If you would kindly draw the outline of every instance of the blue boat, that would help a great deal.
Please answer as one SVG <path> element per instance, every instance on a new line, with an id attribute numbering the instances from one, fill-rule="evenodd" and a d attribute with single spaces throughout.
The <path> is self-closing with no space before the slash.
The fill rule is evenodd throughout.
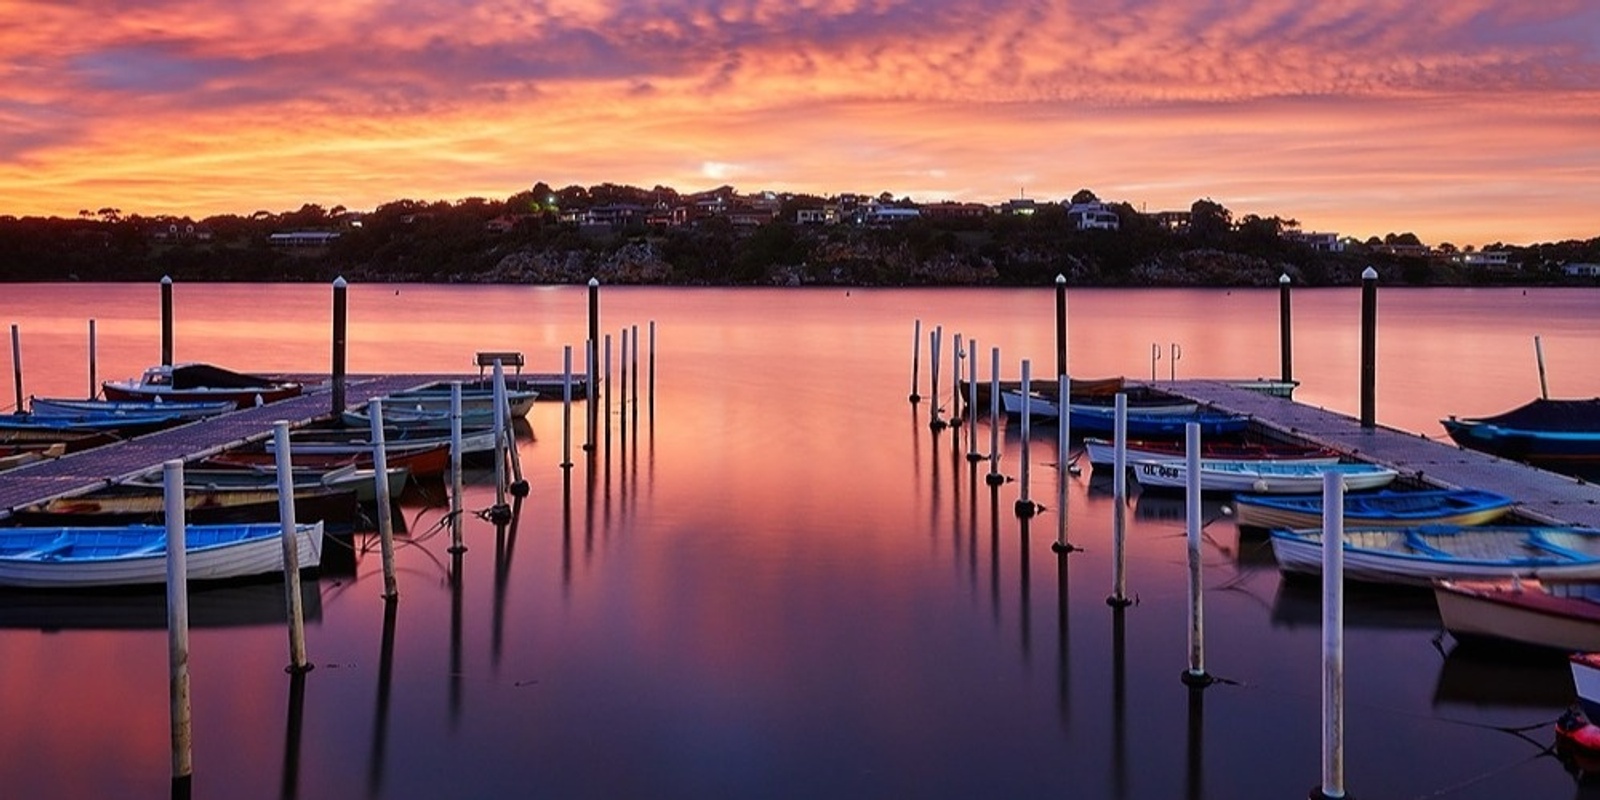
<path id="1" fill-rule="evenodd" d="M 166 527 L 149 524 L 107 527 L 0 528 L 0 585 L 30 588 L 72 588 L 158 584 L 166 581 Z M 225 525 L 189 525 L 185 527 L 185 551 L 188 580 L 225 580 L 283 571 L 284 562 L 282 526 L 277 523 Z M 313 570 L 320 565 L 325 525 L 320 522 L 296 525 L 298 567 Z"/>
<path id="2" fill-rule="evenodd" d="M 136 435 L 161 429 L 187 421 L 181 414 L 168 413 L 132 414 L 87 414 L 75 416 L 36 415 L 24 412 L 0 416 L 0 432 L 11 432 L 40 434 L 112 433 L 118 435 Z"/>
<path id="3" fill-rule="evenodd" d="M 1435 490 L 1401 491 L 1384 490 L 1368 493 L 1350 493 L 1345 495 L 1343 517 L 1347 525 L 1363 527 L 1402 527 L 1439 524 L 1478 525 L 1495 521 L 1510 511 L 1515 501 L 1504 495 L 1480 489 L 1439 489 Z M 1294 495 L 1236 494 L 1232 508 L 1238 526 L 1268 529 L 1277 528 L 1306 528 L 1320 526 L 1323 513 L 1323 499 L 1321 493 Z"/>
<path id="4" fill-rule="evenodd" d="M 1186 413 L 1145 413 L 1129 409 L 1126 415 L 1126 432 L 1129 438 L 1183 437 L 1188 423 L 1198 423 L 1203 437 L 1242 433 L 1247 430 L 1250 420 L 1249 416 L 1202 410 Z M 1115 409 L 1110 407 L 1102 408 L 1070 404 L 1068 414 L 1072 434 L 1076 436 L 1115 436 Z"/>
<path id="5" fill-rule="evenodd" d="M 1440 421 L 1447 433 L 1459 446 L 1539 466 L 1600 467 L 1600 399 L 1540 399 L 1494 416 L 1465 418 L 1450 417 Z"/>

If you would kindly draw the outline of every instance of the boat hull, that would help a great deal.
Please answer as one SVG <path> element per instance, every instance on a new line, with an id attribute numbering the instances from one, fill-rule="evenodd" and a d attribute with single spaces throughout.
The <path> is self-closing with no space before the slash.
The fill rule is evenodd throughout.
<path id="1" fill-rule="evenodd" d="M 1343 520 L 1348 527 L 1403 527 L 1421 525 L 1481 525 L 1496 521 L 1508 513 L 1515 503 L 1511 498 L 1489 492 L 1448 490 L 1425 490 L 1412 492 L 1385 491 L 1370 495 L 1345 494 Z M 1323 514 L 1321 494 L 1308 494 L 1300 496 L 1262 496 L 1241 494 L 1236 496 L 1233 505 L 1235 520 L 1240 527 L 1269 529 L 1278 528 L 1308 528 L 1321 526 Z"/>
<path id="2" fill-rule="evenodd" d="M 1434 593 L 1441 621 L 1452 636 L 1464 640 L 1481 640 L 1563 650 L 1600 650 L 1600 603 L 1580 597 L 1564 597 L 1551 594 L 1539 580 L 1518 578 L 1495 580 L 1441 580 L 1434 585 Z"/>
<path id="3" fill-rule="evenodd" d="M 0 585 L 35 589 L 122 586 L 166 583 L 165 529 L 158 526 L 128 526 L 115 528 L 53 529 L 0 529 Z M 185 553 L 188 581 L 226 580 L 284 571 L 284 546 L 278 525 L 215 526 L 188 526 Z M 299 567 L 306 570 L 320 567 L 323 544 L 323 526 L 320 522 L 296 526 L 296 543 Z"/>
<path id="4" fill-rule="evenodd" d="M 1250 492 L 1268 494 L 1306 494 L 1322 490 L 1324 472 L 1335 471 L 1342 475 L 1347 491 L 1357 491 L 1380 488 L 1391 483 L 1399 475 L 1395 470 L 1368 464 L 1278 464 L 1232 460 L 1213 460 L 1201 462 L 1200 488 L 1204 492 Z M 1133 462 L 1133 473 L 1142 487 L 1161 489 L 1187 489 L 1187 463 L 1179 460 L 1164 459 Z"/>
<path id="5" fill-rule="evenodd" d="M 1586 651 L 1573 653 L 1569 657 L 1569 663 L 1575 689 L 1581 708 L 1590 719 L 1600 719 L 1600 652 L 1593 652 L 1598 648 L 1573 648 Z"/>
<path id="6" fill-rule="evenodd" d="M 1405 529 L 1346 529 L 1343 566 L 1345 580 L 1430 588 L 1436 580 L 1508 580 L 1518 576 L 1564 581 L 1588 581 L 1600 579 L 1600 531 L 1577 528 L 1498 526 L 1425 526 Z M 1321 573 L 1323 557 L 1320 529 L 1271 530 L 1271 546 L 1280 570 L 1286 574 L 1316 575 Z"/>

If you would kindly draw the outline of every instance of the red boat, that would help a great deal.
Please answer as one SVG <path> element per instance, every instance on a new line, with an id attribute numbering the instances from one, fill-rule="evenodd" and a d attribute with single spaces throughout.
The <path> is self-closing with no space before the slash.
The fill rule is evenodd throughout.
<path id="1" fill-rule="evenodd" d="M 391 469 L 407 467 L 416 479 L 438 478 L 449 469 L 450 457 L 449 444 L 444 444 L 419 449 L 386 451 L 386 465 Z M 373 456 L 370 450 L 355 452 L 301 452 L 291 448 L 291 459 L 293 466 L 321 469 L 335 469 L 353 464 L 362 468 L 373 468 Z M 272 466 L 276 464 L 276 453 L 263 450 L 245 450 L 221 453 L 204 459 L 201 463 L 207 466 Z"/>
<path id="2" fill-rule="evenodd" d="M 208 364 L 193 363 L 180 365 L 162 365 L 148 368 L 138 380 L 103 381 L 102 390 L 106 399 L 116 401 L 148 401 L 157 400 L 191 402 L 227 400 L 234 402 L 238 408 L 248 408 L 300 395 L 304 391 L 300 383 L 275 381 L 269 378 L 230 371 Z"/>
<path id="3" fill-rule="evenodd" d="M 1283 443 L 1250 442 L 1202 439 L 1201 455 L 1204 459 L 1322 463 L 1336 463 L 1341 459 L 1338 451 L 1318 446 Z M 1130 461 L 1153 458 L 1182 459 L 1186 457 L 1185 442 L 1180 439 L 1130 439 L 1126 443 L 1126 455 Z M 1091 464 L 1112 464 L 1114 459 L 1114 444 L 1111 440 L 1086 436 L 1084 443 Z"/>

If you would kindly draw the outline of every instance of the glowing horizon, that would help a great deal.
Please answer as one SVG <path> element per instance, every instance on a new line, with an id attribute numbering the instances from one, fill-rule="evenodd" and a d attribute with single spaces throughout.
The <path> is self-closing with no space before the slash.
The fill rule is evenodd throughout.
<path id="1" fill-rule="evenodd" d="M 1285 0 L 1220 0 L 1199 6 L 1170 0 L 1055 0 L 1002 8 L 969 0 L 652 1 L 406 4 L 387 0 L 218 4 L 201 10 L 174 0 L 134 1 L 108 17 L 97 4 L 20 1 L 0 11 L 0 214 L 74 216 L 81 209 L 192 216 L 295 210 L 305 203 L 365 210 L 395 200 L 503 199 L 536 183 L 666 185 L 687 193 L 730 183 L 742 191 L 850 192 L 994 203 L 1020 195 L 1054 201 L 1084 189 L 1149 210 L 1186 209 L 1197 199 L 1359 238 L 1409 230 L 1432 244 L 1531 243 L 1600 236 L 1600 8 L 1577 0 L 1525 5 L 1506 0 L 1465 0 L 1442 7 L 1388 0 L 1306 4 Z"/>

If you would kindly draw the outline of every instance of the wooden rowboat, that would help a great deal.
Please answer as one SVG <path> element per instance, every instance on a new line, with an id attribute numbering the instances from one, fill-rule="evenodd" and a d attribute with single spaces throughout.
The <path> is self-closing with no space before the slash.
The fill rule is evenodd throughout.
<path id="1" fill-rule="evenodd" d="M 1531 576 L 1542 580 L 1587 581 L 1600 580 L 1600 530 L 1575 527 L 1535 526 L 1423 526 L 1414 528 L 1357 528 L 1344 531 L 1344 575 L 1347 580 L 1431 588 L 1435 580 L 1489 580 Z M 1318 529 L 1274 529 L 1269 536 L 1279 568 L 1286 574 L 1320 574 L 1322 566 L 1322 530 Z"/>
<path id="2" fill-rule="evenodd" d="M 160 523 L 165 517 L 163 492 L 159 489 L 127 485 L 119 485 L 87 495 L 59 498 L 15 509 L 8 520 L 24 525 L 49 526 L 105 526 Z M 260 522 L 279 519 L 277 490 L 195 490 L 185 489 L 186 522 L 211 524 Z M 320 488 L 295 491 L 296 520 L 324 520 L 331 526 L 346 527 L 354 524 L 359 509 L 353 491 Z"/>
<path id="3" fill-rule="evenodd" d="M 1483 580 L 1440 580 L 1434 586 L 1435 599 L 1442 625 L 1456 638 L 1465 641 L 1482 640 L 1564 650 L 1600 650 L 1600 584 L 1538 580 L 1528 576 Z"/>
<path id="4" fill-rule="evenodd" d="M 1337 451 L 1318 446 L 1208 440 L 1203 440 L 1201 446 L 1202 459 L 1240 461 L 1258 460 L 1279 463 L 1305 463 L 1322 464 L 1337 463 L 1341 456 Z M 1130 439 L 1126 446 L 1125 458 L 1129 462 L 1157 459 L 1186 459 L 1184 442 L 1174 439 Z M 1086 436 L 1084 443 L 1089 462 L 1096 465 L 1114 463 L 1115 442 L 1104 438 Z"/>
<path id="5" fill-rule="evenodd" d="M 0 528 L 0 585 L 33 588 L 76 588 L 164 583 L 166 579 L 167 541 L 165 526 L 133 525 L 113 527 L 77 528 Z M 284 563 L 282 526 L 273 523 L 249 525 L 187 525 L 184 532 L 187 576 L 190 581 L 223 580 L 283 571 Z M 320 567 L 324 528 L 321 522 L 296 525 L 296 541 L 299 566 L 305 570 Z"/>
<path id="6" fill-rule="evenodd" d="M 1508 513 L 1515 503 L 1511 498 L 1494 492 L 1472 489 L 1442 489 L 1411 491 L 1382 491 L 1374 493 L 1349 493 L 1345 495 L 1343 516 L 1346 526 L 1363 527 L 1406 527 L 1443 524 L 1462 525 L 1479 525 L 1493 522 Z M 1323 496 L 1319 493 L 1298 495 L 1237 494 L 1233 501 L 1234 515 L 1239 526 L 1261 528 L 1304 528 L 1320 526 L 1323 514 Z"/>
<path id="7" fill-rule="evenodd" d="M 1341 475 L 1348 490 L 1355 491 L 1382 488 L 1395 480 L 1399 473 L 1395 469 L 1364 463 L 1306 464 L 1259 461 L 1210 460 L 1200 463 L 1200 489 L 1206 492 L 1248 492 L 1278 494 L 1306 494 L 1321 491 L 1324 473 L 1332 471 Z M 1184 460 L 1163 459 L 1132 462 L 1133 473 L 1143 488 L 1185 489 L 1187 485 L 1188 464 Z"/>

